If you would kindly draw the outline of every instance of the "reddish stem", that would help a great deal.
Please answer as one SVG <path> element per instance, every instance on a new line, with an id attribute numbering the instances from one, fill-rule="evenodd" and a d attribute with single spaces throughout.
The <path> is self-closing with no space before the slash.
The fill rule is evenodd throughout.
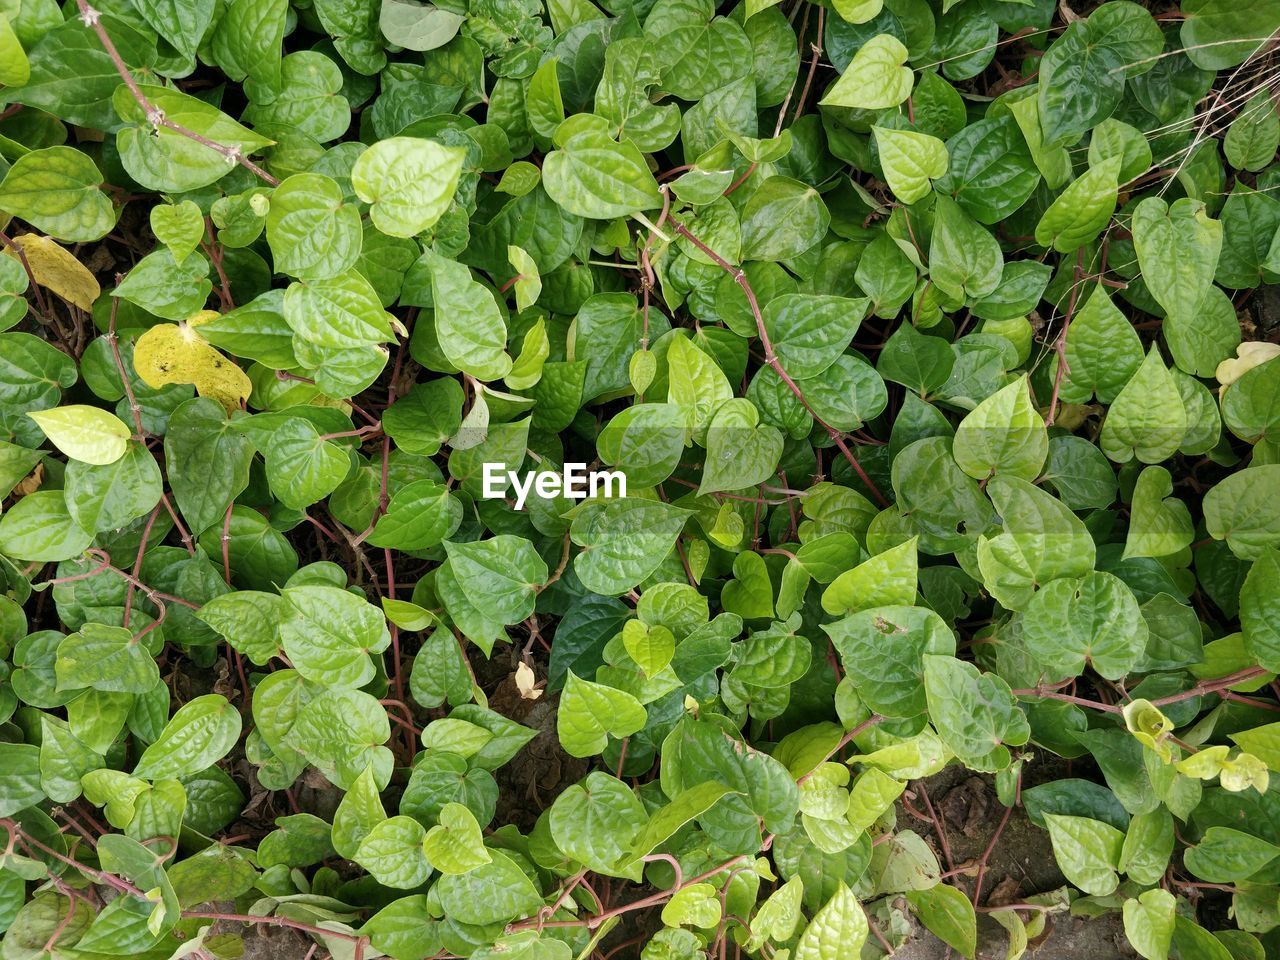
<path id="1" fill-rule="evenodd" d="M 731 275 L 744 294 L 756 323 L 758 335 L 765 352 L 764 362 L 769 365 L 788 387 L 816 423 L 826 430 L 828 434 L 864 484 L 884 508 L 890 505 L 888 500 L 869 477 L 838 431 L 817 415 L 796 383 L 785 370 L 777 357 L 766 329 L 758 302 L 750 283 L 743 270 L 731 264 L 689 231 L 685 225 L 673 217 L 667 218 L 677 233 L 686 238 L 723 270 Z"/>
<path id="2" fill-rule="evenodd" d="M 216 142 L 170 120 L 151 102 L 141 90 L 101 22 L 101 12 L 90 6 L 86 0 L 77 0 L 81 21 L 96 33 L 104 49 L 112 61 L 122 80 L 152 125 L 157 128 L 163 127 L 204 146 L 223 156 L 230 163 L 238 163 L 272 186 L 278 185 L 280 181 L 243 155 L 239 149 Z"/>

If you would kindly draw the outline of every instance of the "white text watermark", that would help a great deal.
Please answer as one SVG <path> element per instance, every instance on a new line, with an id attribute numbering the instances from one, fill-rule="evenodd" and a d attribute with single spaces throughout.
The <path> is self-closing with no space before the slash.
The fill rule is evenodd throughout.
<path id="1" fill-rule="evenodd" d="M 508 483 L 516 495 L 514 506 L 516 510 L 522 510 L 531 491 L 541 498 L 552 499 L 561 496 L 572 499 L 602 496 L 607 498 L 626 497 L 626 475 L 619 471 L 602 471 L 588 470 L 586 463 L 565 463 L 561 471 L 547 470 L 525 472 L 522 477 L 517 471 L 507 470 L 504 463 L 484 463 L 483 468 L 483 495 L 485 499 L 506 499 Z"/>

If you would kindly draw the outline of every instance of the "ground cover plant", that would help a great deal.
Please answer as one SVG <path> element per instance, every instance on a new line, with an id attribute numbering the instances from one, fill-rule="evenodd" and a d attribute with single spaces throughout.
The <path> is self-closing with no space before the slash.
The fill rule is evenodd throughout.
<path id="1" fill-rule="evenodd" d="M 1081 917 L 1114 925 L 1113 953 L 1159 960 L 1259 960 L 1280 955 L 1280 555 L 1280 120 L 1274 104 L 1278 0 L 1074 4 L 1069 0 L 548 0 L 67 0 L 5 0 L 0 6 L 0 905 L 1 960 L 235 958 L 252 949 L 289 960 L 842 958 L 1045 955 Z M 970 857 L 934 784 L 958 774 L 982 839 Z M 993 867 L 1020 823 L 1033 838 L 1048 884 Z M 596 496 L 576 497 L 551 481 L 566 470 L 617 473 Z"/>

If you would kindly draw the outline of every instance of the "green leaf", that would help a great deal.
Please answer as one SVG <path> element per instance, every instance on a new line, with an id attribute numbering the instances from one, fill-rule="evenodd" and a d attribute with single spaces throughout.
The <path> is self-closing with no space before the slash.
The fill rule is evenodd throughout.
<path id="1" fill-rule="evenodd" d="M 528 876 L 507 853 L 494 849 L 491 853 L 491 862 L 467 873 L 442 876 L 434 888 L 441 907 L 448 916 L 461 923 L 474 924 L 504 924 L 518 917 L 533 915 L 542 904 L 542 897 Z"/>
<path id="2" fill-rule="evenodd" d="M 658 187 L 639 150 L 628 139 L 618 143 L 590 116 L 578 115 L 565 122 L 556 133 L 558 149 L 547 154 L 542 165 L 543 183 L 548 195 L 565 210 L 576 216 L 602 220 L 627 216 L 661 206 L 662 202 Z"/>
<path id="3" fill-rule="evenodd" d="M 646 856 L 673 836 L 686 823 L 699 817 L 716 804 L 721 798 L 735 792 L 717 781 L 706 781 L 686 788 L 676 795 L 671 802 L 655 811 L 636 837 L 625 860 L 634 861 Z"/>
<path id="4" fill-rule="evenodd" d="M 829 960 L 860 951 L 869 933 L 869 926 L 862 907 L 844 882 L 840 881 L 830 899 L 820 908 L 806 927 L 797 944 L 794 955 L 795 960 Z"/>
<path id="5" fill-rule="evenodd" d="M 507 378 L 508 385 L 515 389 L 525 389 L 536 381 L 549 351 L 544 324 L 540 321 L 526 337 L 516 369 Z M 531 308 L 541 294 L 542 282 L 536 261 L 520 247 L 512 245 L 508 247 L 508 260 L 517 272 L 513 287 L 516 297 L 517 310 L 521 312 Z"/>
<path id="6" fill-rule="evenodd" d="M 1194 536 L 1192 520 L 1184 502 L 1169 495 L 1173 493 L 1172 476 L 1164 467 L 1148 466 L 1139 475 L 1134 488 L 1129 529 L 1125 542 L 1124 559 L 1135 556 L 1162 557 L 1178 552 L 1192 543 Z"/>
<path id="7" fill-rule="evenodd" d="M 264 665 L 280 651 L 277 632 L 279 624 L 289 607 L 280 595 L 250 590 L 238 590 L 211 600 L 194 613 L 200 620 L 208 624 L 230 643 L 232 647 L 246 656 L 256 665 Z"/>
<path id="8" fill-rule="evenodd" d="M 1280 503 L 1272 493 L 1280 479 L 1280 464 L 1267 464 L 1249 467 L 1229 476 L 1206 492 L 1203 505 L 1206 526 L 1210 536 L 1226 541 L 1235 555 L 1244 559 L 1257 559 L 1267 547 L 1280 544 Z"/>
<path id="9" fill-rule="evenodd" d="M 1139 955 L 1149 960 L 1167 960 L 1174 930 L 1176 900 L 1172 894 L 1162 889 L 1152 889 L 1143 892 L 1136 898 L 1125 899 L 1122 909 L 1124 930 L 1129 943 Z"/>
<path id="10" fill-rule="evenodd" d="M 264 452 L 266 474 L 272 490 L 281 503 L 296 509 L 303 509 L 320 500 L 336 489 L 350 472 L 350 461 L 346 452 L 336 444 L 323 438 L 311 422 L 300 417 L 292 417 L 279 423 L 271 433 Z"/>
<path id="11" fill-rule="evenodd" d="M 29 412 L 28 416 L 38 424 L 52 443 L 63 453 L 69 457 L 87 464 L 102 465 L 112 464 L 125 455 L 131 431 L 119 418 L 100 408 L 79 404 L 63 406 L 48 410 Z"/>
<path id="12" fill-rule="evenodd" d="M 163 204 L 153 207 L 149 215 L 150 226 L 157 239 L 169 249 L 177 263 L 181 264 L 189 254 L 197 248 L 205 235 L 205 221 L 198 205 L 188 199 L 176 204 Z"/>
<path id="13" fill-rule="evenodd" d="M 626 474 L 629 487 L 640 488 L 657 485 L 668 478 L 679 463 L 685 448 L 685 416 L 680 407 L 672 403 L 640 403 L 624 408 L 612 418 L 596 438 L 597 451 L 604 462 L 621 469 Z"/>
<path id="14" fill-rule="evenodd" d="M 984 481 L 993 476 L 1012 477 L 1033 481 L 1039 476 L 1048 454 L 1048 436 L 1044 422 L 1031 403 L 1028 380 L 1024 376 L 996 392 L 967 414 L 956 430 L 953 451 L 957 464 L 970 476 Z"/>
<path id="15" fill-rule="evenodd" d="M 1206 70 L 1219 70 L 1237 66 L 1253 56 L 1280 25 L 1280 4 L 1264 3 L 1255 8 L 1245 8 L 1220 0 L 1189 0 L 1184 11 L 1186 18 L 1181 29 L 1180 40 L 1188 51 L 1188 57 L 1196 66 Z"/>
<path id="16" fill-rule="evenodd" d="M 361 249 L 362 237 L 359 210 L 354 204 L 345 203 L 341 189 L 335 181 L 319 174 L 303 173 L 286 178 L 272 193 L 266 221 L 266 232 L 276 270 L 302 280 L 323 280 L 337 277 L 354 265 Z"/>
<path id="17" fill-rule="evenodd" d="M 584 585 L 594 593 L 611 596 L 620 595 L 638 584 L 656 570 L 670 552 L 690 512 L 662 502 L 631 498 L 585 502 L 575 514 L 569 531 L 573 542 L 584 549 L 574 560 L 574 569 Z"/>
<path id="18" fill-rule="evenodd" d="M 180 0 L 138 0 L 136 7 L 148 24 L 161 36 L 167 39 L 180 54 L 188 60 L 193 59 L 200 42 L 213 19 L 216 5 L 212 0 L 197 0 L 193 3 Z"/>
<path id="19" fill-rule="evenodd" d="M 1031 97 L 1013 103 L 1010 108 L 1013 116 L 989 117 L 963 128 L 947 141 L 950 162 L 947 174 L 937 181 L 937 190 L 951 195 L 970 216 L 982 223 L 993 224 L 1010 215 L 1024 204 L 1040 183 L 1039 164 L 1051 169 L 1049 159 L 1061 161 L 1061 177 L 1046 172 L 1045 179 L 1052 186 L 1059 186 L 1070 177 L 1070 161 L 1063 149 L 1060 157 L 1038 147 L 1041 141 L 1039 117 Z"/>
<path id="20" fill-rule="evenodd" d="M 281 46 L 285 32 L 288 7 L 287 0 L 232 0 L 219 20 L 212 34 L 211 53 L 218 66 L 234 81 L 250 76 L 274 85 L 279 79 L 281 59 Z"/>
<path id="21" fill-rule="evenodd" d="M 383 0 L 378 24 L 382 34 L 395 45 L 409 50 L 422 51 L 436 49 L 448 43 L 458 31 L 465 19 L 456 13 L 428 3 L 418 3 L 407 0 Z"/>
<path id="22" fill-rule="evenodd" d="M 675 639 L 670 630 L 662 626 L 649 627 L 637 620 L 629 620 L 623 627 L 623 642 L 628 654 L 642 670 L 646 677 L 653 678 L 670 664 L 675 652 Z"/>
<path id="23" fill-rule="evenodd" d="M 464 509 L 462 503 L 442 484 L 432 480 L 422 480 L 405 485 L 393 495 L 384 514 L 378 518 L 367 541 L 374 546 L 389 547 L 401 550 L 424 550 L 438 545 L 454 533 L 462 522 Z"/>
<path id="24" fill-rule="evenodd" d="M 154 658 L 145 645 L 136 640 L 129 629 L 90 622 L 82 625 L 80 631 L 69 635 L 58 644 L 57 658 L 54 666 L 58 687 L 62 689 L 90 688 L 111 692 L 143 694 L 152 689 L 160 679 Z"/>
<path id="25" fill-rule="evenodd" d="M 930 277 L 947 296 L 959 300 L 985 297 L 999 286 L 1004 259 L 998 243 L 990 233 L 971 219 L 955 201 L 945 196 L 938 196 L 935 206 L 935 221 L 929 253 Z"/>
<path id="26" fill-rule="evenodd" d="M 873 126 L 873 131 L 881 165 L 890 188 L 902 203 L 914 204 L 930 193 L 932 180 L 936 180 L 946 175 L 949 157 L 945 146 L 941 140 L 927 134 L 912 131 Z"/>
<path id="27" fill-rule="evenodd" d="M 382 885 L 399 889 L 412 889 L 420 886 L 430 876 L 432 865 L 424 854 L 424 828 L 409 816 L 394 816 L 374 824 L 360 842 L 353 859 L 367 870 Z"/>
<path id="28" fill-rule="evenodd" d="M 586 757 L 598 754 L 605 749 L 609 734 L 620 739 L 636 733 L 646 724 L 647 712 L 636 698 L 621 690 L 578 678 L 570 669 L 557 711 L 557 730 L 561 745 L 571 756 Z"/>
<path id="29" fill-rule="evenodd" d="M 212 288 L 212 282 L 208 280 L 209 262 L 199 254 L 188 255 L 180 265 L 167 248 L 161 248 L 147 255 L 133 267 L 123 281 L 117 285 L 111 295 L 130 302 L 152 314 L 173 321 L 185 321 L 204 307 Z"/>
<path id="30" fill-rule="evenodd" d="M 0 21 L 0 82 L 7 86 L 18 87 L 24 86 L 30 80 L 30 65 L 25 51 L 6 14 Z"/>
<path id="31" fill-rule="evenodd" d="M 1112 403 L 1126 384 L 1142 365 L 1143 357 L 1141 342 L 1129 321 L 1114 305 L 1103 286 L 1099 285 L 1094 288 L 1073 319 L 1067 334 L 1065 348 L 1067 367 L 1061 397 L 1069 402 L 1088 402 L 1095 394 L 1102 403 Z"/>
<path id="32" fill-rule="evenodd" d="M 1272 546 L 1261 551 L 1246 574 L 1239 596 L 1240 616 L 1245 650 L 1261 665 L 1274 672 L 1280 667 L 1280 620 L 1276 619 L 1280 611 L 1280 571 L 1280 552 Z"/>
<path id="33" fill-rule="evenodd" d="M 447 699 L 452 705 L 463 703 L 471 699 L 473 684 L 458 642 L 450 630 L 436 630 L 426 639 L 414 660 L 409 682 L 410 693 L 416 702 L 427 708 L 438 706 Z"/>
<path id="34" fill-rule="evenodd" d="M 9 817 L 34 805 L 45 799 L 40 783 L 40 772 L 39 768 L 40 748 L 34 745 L 4 742 L 0 744 L 0 760 L 7 774 L 0 783 L 0 816 Z M 14 939 L 14 930 L 10 928 L 8 940 Z M 41 940 L 37 948 L 46 941 Z M 50 931 L 56 927 L 56 921 Z"/>
<path id="35" fill-rule="evenodd" d="M 924 683 L 929 654 L 946 655 L 955 653 L 955 636 L 939 616 L 927 608 L 910 606 L 881 606 L 855 613 L 823 628 L 831 638 L 851 683 L 864 703 L 875 712 L 892 717 L 913 717 L 925 712 L 927 705 Z"/>
<path id="36" fill-rule="evenodd" d="M 976 666 L 950 656 L 927 654 L 923 657 L 925 690 L 930 718 L 944 743 L 967 765 L 980 770 L 996 771 L 1009 765 L 1010 755 L 1006 745 L 1018 746 L 1026 742 L 1030 734 L 1028 724 L 1004 680 L 992 674 L 980 672 Z"/>
<path id="37" fill-rule="evenodd" d="M 350 124 L 350 105 L 342 93 L 344 89 L 342 72 L 339 66 L 325 54 L 312 50 L 301 50 L 280 59 L 278 46 L 272 52 L 264 52 L 264 70 L 261 76 L 250 76 L 245 80 L 244 90 L 250 101 L 242 116 L 263 129 L 304 135 L 320 142 L 327 142 L 341 136 Z"/>
<path id="38" fill-rule="evenodd" d="M 1153 345 L 1142 364 L 1116 396 L 1104 422 L 1100 440 L 1101 449 L 1115 462 L 1124 463 L 1135 458 L 1144 463 L 1157 463 L 1171 456 L 1181 444 L 1187 425 L 1185 406 L 1170 373 L 1160 357 L 1158 348 Z"/>
<path id="39" fill-rule="evenodd" d="M 1118 885 L 1117 869 L 1124 838 L 1120 831 L 1106 823 L 1085 817 L 1047 813 L 1044 817 L 1052 841 L 1055 858 L 1068 881 L 1085 893 L 1096 896 L 1108 896 Z"/>
<path id="40" fill-rule="evenodd" d="M 1252 441 L 1263 438 L 1274 442 L 1280 434 L 1280 405 L 1275 401 L 1280 395 L 1280 362 L 1273 358 L 1251 367 L 1230 384 L 1221 396 L 1222 419 L 1234 435 Z M 1244 345 L 1240 345 L 1237 352 L 1249 349 Z"/>
<path id="41" fill-rule="evenodd" d="M 1124 91 L 1126 61 L 1110 46 L 1100 41 L 1099 32 L 1091 21 L 1078 20 L 1071 23 L 1047 50 L 1042 59 L 1038 84 L 1038 107 L 1044 142 L 1049 146 L 1070 144 L 1096 124 L 1110 116 L 1119 103 Z"/>
<path id="42" fill-rule="evenodd" d="M 747 944 L 748 949 L 755 949 L 766 940 L 786 941 L 793 935 L 801 917 L 801 903 L 804 887 L 803 881 L 798 876 L 794 876 L 771 893 L 758 909 L 752 921 L 752 934 Z"/>
<path id="43" fill-rule="evenodd" d="M 48 715 L 41 715 L 40 782 L 42 791 L 55 802 L 70 803 L 82 795 L 81 778 L 90 771 L 101 768 L 104 764 L 103 758 L 75 736 L 66 723 Z"/>
<path id="44" fill-rule="evenodd" d="M 754 631 L 740 644 L 736 662 L 730 673 L 731 680 L 753 687 L 768 688 L 787 687 L 801 678 L 808 670 L 812 655 L 811 645 L 807 638 L 796 633 L 798 624 L 794 616 L 788 623 L 776 623 L 766 630 Z"/>
<path id="45" fill-rule="evenodd" d="M 355 857 L 363 841 L 379 823 L 385 820 L 387 816 L 379 795 L 374 766 L 370 764 L 353 780 L 334 813 L 331 835 L 333 849 L 339 854 L 348 858 Z M 421 843 L 421 833 L 417 842 Z"/>
<path id="46" fill-rule="evenodd" d="M 817 377 L 829 368 L 848 347 L 867 309 L 867 301 L 849 298 L 790 294 L 775 298 L 763 309 L 764 324 L 778 359 L 788 374 L 797 379 L 807 379 Z"/>
<path id="47" fill-rule="evenodd" d="M 717 410 L 707 429 L 706 443 L 707 453 L 702 479 L 698 489 L 701 494 L 752 487 L 773 476 L 783 451 L 784 441 L 781 432 L 772 426 L 759 424 L 759 413 L 749 400 L 735 397 L 724 402 Z"/>
<path id="48" fill-rule="evenodd" d="M 1280 848 L 1249 833 L 1222 826 L 1211 826 L 1205 832 L 1200 843 L 1187 850 L 1184 855 L 1184 864 L 1192 875 L 1207 882 L 1228 883 L 1252 876 L 1280 856 Z"/>
<path id="49" fill-rule="evenodd" d="M 64 241 L 79 242 L 98 240 L 115 226 L 116 213 L 109 198 L 101 189 L 103 178 L 93 161 L 80 151 L 64 145 L 29 152 L 18 158 L 0 183 L 0 210 L 22 218 L 43 232 Z"/>
<path id="50" fill-rule="evenodd" d="M 572 785 L 559 795 L 549 811 L 550 830 L 557 847 L 572 860 L 597 873 L 612 876 L 628 876 L 635 880 L 640 874 L 638 867 L 627 867 L 636 858 L 628 855 L 644 821 L 644 807 L 632 791 L 619 780 L 605 773 L 597 771 L 591 773 L 579 784 Z"/>
<path id="51" fill-rule="evenodd" d="M 1238 113 L 1228 129 L 1223 141 L 1223 149 L 1229 163 L 1238 169 L 1259 171 L 1269 164 L 1280 144 L 1280 119 L 1270 98 L 1261 94 L 1255 94 Z"/>
<path id="52" fill-rule="evenodd" d="M 1136 882 L 1155 885 L 1165 874 L 1173 848 L 1175 836 L 1172 816 L 1167 809 L 1160 808 L 1154 811 L 1139 814 L 1133 817 L 1126 832 L 1120 861 L 1118 868 Z"/>
<path id="53" fill-rule="evenodd" d="M 1055 678 L 1080 675 L 1087 663 L 1104 676 L 1113 679 L 1124 677 L 1136 662 L 1146 646 L 1148 631 L 1133 593 L 1122 580 L 1105 571 L 1094 571 L 1079 579 L 1058 579 L 1048 584 L 1033 597 L 1025 612 L 1023 634 L 1029 652 Z"/>
<path id="54" fill-rule="evenodd" d="M 661 915 L 663 923 L 670 927 L 686 925 L 706 929 L 714 928 L 720 922 L 723 910 L 715 887 L 709 883 L 695 883 L 680 888 L 672 898 L 664 905 Z"/>
<path id="55" fill-rule="evenodd" d="M 79 526 L 70 515 L 63 491 L 38 491 L 22 498 L 0 518 L 0 553 L 17 559 L 35 562 L 43 562 L 67 560 L 80 555 L 92 543 L 93 535 Z"/>
<path id="56" fill-rule="evenodd" d="M 433 141 L 409 137 L 396 137 L 379 141 L 359 156 L 351 171 L 352 187 L 361 200 L 371 204 L 370 215 L 375 227 L 390 236 L 412 237 L 435 225 L 448 208 L 456 191 L 465 153 L 461 147 L 445 147 Z"/>
<path id="57" fill-rule="evenodd" d="M 741 212 L 742 259 L 746 260 L 779 261 L 799 256 L 819 243 L 826 233 L 831 215 L 819 192 L 807 184 L 782 176 L 771 176 L 751 194 Z"/>
<path id="58" fill-rule="evenodd" d="M 385 312 L 375 290 L 358 272 L 349 270 L 326 279 L 294 282 L 286 289 L 283 302 L 284 318 L 295 335 L 295 349 L 304 344 L 335 353 L 393 341 L 392 318 Z"/>
<path id="59" fill-rule="evenodd" d="M 1020 610 L 1027 607 L 1036 589 L 1060 578 L 1084 576 L 1092 570 L 1095 560 L 1094 542 L 1085 525 L 1063 503 L 1029 482 L 1016 478 L 997 476 L 988 484 L 987 491 L 1003 521 L 1004 531 L 994 536 L 982 535 L 977 550 L 978 567 L 987 590 L 1008 609 Z"/>
<path id="60" fill-rule="evenodd" d="M 376 673 L 369 654 L 381 652 L 390 643 L 384 620 L 376 608 L 360 597 L 338 587 L 312 585 L 287 588 L 281 592 L 286 606 L 279 624 L 280 642 L 294 667 L 306 679 L 327 686 L 356 688 L 366 684 Z"/>
<path id="61" fill-rule="evenodd" d="M 480 380 L 489 381 L 501 379 L 512 369 L 512 360 L 506 352 L 507 329 L 492 293 L 473 278 L 466 266 L 429 253 L 424 255 L 431 272 L 436 331 L 440 349 L 453 365 Z"/>
<path id="62" fill-rule="evenodd" d="M 500 535 L 487 540 L 465 543 L 445 542 L 445 548 L 454 577 L 467 585 L 473 604 L 487 617 L 505 624 L 517 623 L 532 615 L 536 594 L 548 577 L 548 567 L 527 539 L 509 535 Z"/>
<path id="63" fill-rule="evenodd" d="M 193 532 L 198 534 L 223 521 L 228 506 L 248 485 L 254 450 L 248 438 L 234 428 L 220 405 L 211 399 L 195 398 L 182 403 L 170 416 L 164 446 L 168 480 L 178 507 Z"/>
<path id="64" fill-rule="evenodd" d="M 907 890 L 906 896 L 913 909 L 928 929 L 941 940 L 970 960 L 976 955 L 977 943 L 977 920 L 973 905 L 968 896 L 956 887 L 946 884 L 940 884 L 923 890 Z"/>
<path id="65" fill-rule="evenodd" d="M 226 174 L 230 167 L 225 155 L 167 126 L 154 127 L 141 106 L 127 87 L 119 85 L 112 98 L 113 106 L 124 124 L 116 134 L 116 145 L 125 169 L 138 183 L 151 190 L 167 192 L 182 192 L 207 186 Z M 251 131 L 209 103 L 171 88 L 143 83 L 137 87 L 154 108 L 163 112 L 166 119 L 208 140 L 247 156 L 271 144 L 270 140 Z"/>
<path id="66" fill-rule="evenodd" d="M 470 809 L 461 804 L 451 802 L 444 805 L 439 814 L 437 824 L 427 831 L 421 845 L 428 861 L 439 873 L 451 875 L 464 874 L 492 861 L 492 857 L 484 845 L 480 827 Z"/>
<path id="67" fill-rule="evenodd" d="M 1135 250 L 1149 291 L 1167 313 L 1167 322 L 1173 329 L 1196 328 L 1205 322 L 1200 313 L 1215 274 L 1222 244 L 1222 224 L 1208 217 L 1202 202 L 1185 197 L 1169 205 L 1159 198 L 1149 197 L 1138 204 L 1133 213 L 1132 228 Z M 1197 373 L 1192 357 L 1180 357 L 1176 351 L 1174 356 L 1185 371 Z"/>
<path id="68" fill-rule="evenodd" d="M 1147 171 L 1152 161 L 1151 147 L 1143 133 L 1131 125 L 1115 118 L 1108 118 L 1091 131 L 1089 146 L 1089 166 L 1093 167 L 1112 157 L 1119 157 L 1121 162 L 1118 177 L 1120 183 L 1125 184 Z"/>
<path id="69" fill-rule="evenodd" d="M 378 784 L 385 784 L 390 777 L 393 759 L 390 751 L 382 745 L 390 738 L 390 726 L 385 709 L 369 694 L 356 690 L 334 687 L 317 693 L 298 709 L 296 719 L 284 738 L 283 743 L 298 752 L 336 786 L 347 789 L 366 768 L 373 765 Z M 263 719 L 255 713 L 259 728 L 263 726 Z"/>
<path id="70" fill-rule="evenodd" d="M 164 727 L 159 738 L 144 751 L 134 771 L 134 776 L 154 781 L 187 776 L 206 769 L 228 754 L 239 738 L 241 730 L 240 713 L 222 695 L 210 694 L 192 699 L 182 706 Z"/>
<path id="71" fill-rule="evenodd" d="M 1093 165 L 1065 189 L 1045 212 L 1036 227 L 1035 238 L 1038 244 L 1049 246 L 1062 253 L 1072 253 L 1086 244 L 1096 239 L 1109 222 L 1115 209 L 1121 158 L 1113 156 Z"/>
<path id="72" fill-rule="evenodd" d="M 667 353 L 669 381 L 668 401 L 682 410 L 695 439 L 703 439 L 717 411 L 733 397 L 733 391 L 726 376 L 715 360 L 689 339 L 678 335 L 673 335 Z"/>
<path id="73" fill-rule="evenodd" d="M 918 538 L 914 537 L 873 556 L 856 566 L 839 574 L 823 592 L 821 602 L 826 612 L 837 616 L 856 612 L 878 606 L 912 606 L 916 598 L 918 561 Z"/>
<path id="74" fill-rule="evenodd" d="M 425 383 L 416 384 L 385 411 L 382 418 L 383 429 L 395 442 L 398 449 L 421 456 L 434 456 L 457 431 L 461 423 L 464 396 L 456 380 L 449 378 L 438 378 Z"/>
<path id="75" fill-rule="evenodd" d="M 903 65 L 908 58 L 908 50 L 897 38 L 889 34 L 879 34 L 863 43 L 852 60 L 820 102 L 823 105 L 873 110 L 894 107 L 906 100 L 913 87 L 914 75 L 910 68 Z"/>

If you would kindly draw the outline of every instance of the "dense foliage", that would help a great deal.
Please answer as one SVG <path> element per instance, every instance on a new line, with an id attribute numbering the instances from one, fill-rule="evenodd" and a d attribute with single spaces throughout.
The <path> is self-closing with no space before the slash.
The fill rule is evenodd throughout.
<path id="1" fill-rule="evenodd" d="M 1280 122 L 1272 98 L 1280 0 L 1108 1 L 1091 10 L 1040 0 L 601 0 L 168 0 L 0 2 L 0 241 L 0 924 L 2 960 L 234 958 L 253 924 L 293 927 L 297 957 L 833 960 L 882 956 L 925 928 L 967 958 L 990 927 L 1010 960 L 1066 917 L 1114 915 L 1147 960 L 1263 960 L 1280 944 L 1280 361 L 1273 282 L 1280 281 Z M 923 781 L 950 766 L 988 777 L 998 824 L 981 859 L 956 865 Z M 1042 830 L 1066 885 L 997 891 L 987 866 L 1013 811 Z M 624 473 L 627 487 L 578 500 L 525 478 L 569 463 Z"/>

